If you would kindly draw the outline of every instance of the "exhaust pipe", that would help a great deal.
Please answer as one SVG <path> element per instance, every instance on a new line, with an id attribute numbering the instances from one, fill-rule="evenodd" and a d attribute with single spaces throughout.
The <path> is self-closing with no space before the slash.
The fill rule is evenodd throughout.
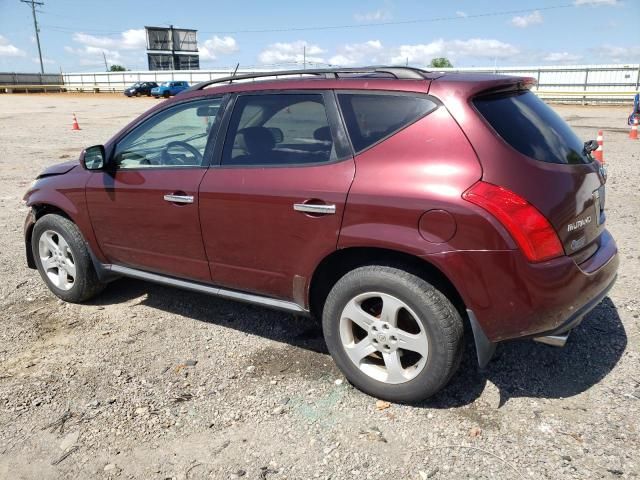
<path id="1" fill-rule="evenodd" d="M 567 341 L 570 332 L 566 332 L 566 333 L 558 335 L 553 335 L 538 337 L 533 338 L 534 341 L 548 345 L 556 347 L 564 347 Z"/>

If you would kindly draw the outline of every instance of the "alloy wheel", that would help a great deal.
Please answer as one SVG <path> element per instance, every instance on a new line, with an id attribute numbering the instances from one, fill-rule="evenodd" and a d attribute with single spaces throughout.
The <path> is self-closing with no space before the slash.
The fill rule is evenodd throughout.
<path id="1" fill-rule="evenodd" d="M 39 254 L 42 267 L 50 281 L 58 288 L 62 290 L 68 290 L 72 288 L 76 280 L 76 266 L 73 254 L 66 240 L 58 233 L 52 230 L 47 230 L 40 236 L 39 243 Z"/>
<path id="2" fill-rule="evenodd" d="M 397 384 L 409 381 L 416 377 L 425 367 L 429 351 L 428 336 L 418 317 L 406 303 L 391 295 L 378 292 L 367 292 L 356 296 L 347 303 L 342 312 L 340 319 L 340 338 L 345 352 L 354 365 L 371 378 L 387 384 Z"/>

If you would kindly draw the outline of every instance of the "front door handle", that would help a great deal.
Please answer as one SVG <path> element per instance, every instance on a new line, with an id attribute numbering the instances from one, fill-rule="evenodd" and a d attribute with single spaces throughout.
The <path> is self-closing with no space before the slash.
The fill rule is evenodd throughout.
<path id="1" fill-rule="evenodd" d="M 194 197 L 191 195 L 166 194 L 165 196 L 164 194 L 164 200 L 168 202 L 174 203 L 187 204 L 192 204 L 194 201 Z"/>
<path id="2" fill-rule="evenodd" d="M 293 209 L 296 211 L 321 215 L 326 214 L 336 214 L 336 208 L 335 204 L 321 204 L 301 203 L 297 203 L 293 205 Z"/>

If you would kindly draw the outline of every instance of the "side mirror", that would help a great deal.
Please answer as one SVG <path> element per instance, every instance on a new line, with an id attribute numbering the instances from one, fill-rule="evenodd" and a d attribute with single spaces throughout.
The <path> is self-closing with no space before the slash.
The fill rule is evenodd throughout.
<path id="1" fill-rule="evenodd" d="M 88 170 L 102 170 L 105 166 L 105 150 L 103 145 L 97 145 L 86 148 L 83 152 L 80 157 L 80 162 L 83 167 Z"/>

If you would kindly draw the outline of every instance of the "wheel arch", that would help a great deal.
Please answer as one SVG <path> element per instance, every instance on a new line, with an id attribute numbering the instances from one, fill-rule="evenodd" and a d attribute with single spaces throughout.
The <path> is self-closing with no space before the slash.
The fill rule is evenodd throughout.
<path id="1" fill-rule="evenodd" d="M 427 281 L 444 294 L 451 302 L 459 312 L 464 319 L 466 315 L 466 306 L 458 290 L 443 271 L 427 260 L 401 251 L 376 247 L 350 247 L 337 250 L 326 256 L 317 266 L 310 280 L 308 290 L 308 304 L 311 314 L 317 318 L 321 318 L 324 302 L 330 290 L 341 277 L 349 271 L 362 266 L 371 265 L 383 265 L 401 268 L 414 274 Z"/>
<path id="2" fill-rule="evenodd" d="M 39 204 L 31 204 L 32 216 L 25 226 L 24 236 L 25 244 L 25 250 L 28 268 L 36 269 L 36 263 L 33 255 L 32 242 L 33 230 L 36 222 L 45 215 L 50 214 L 56 214 L 66 218 L 75 223 L 72 217 L 63 209 L 55 205 L 44 203 Z"/>

